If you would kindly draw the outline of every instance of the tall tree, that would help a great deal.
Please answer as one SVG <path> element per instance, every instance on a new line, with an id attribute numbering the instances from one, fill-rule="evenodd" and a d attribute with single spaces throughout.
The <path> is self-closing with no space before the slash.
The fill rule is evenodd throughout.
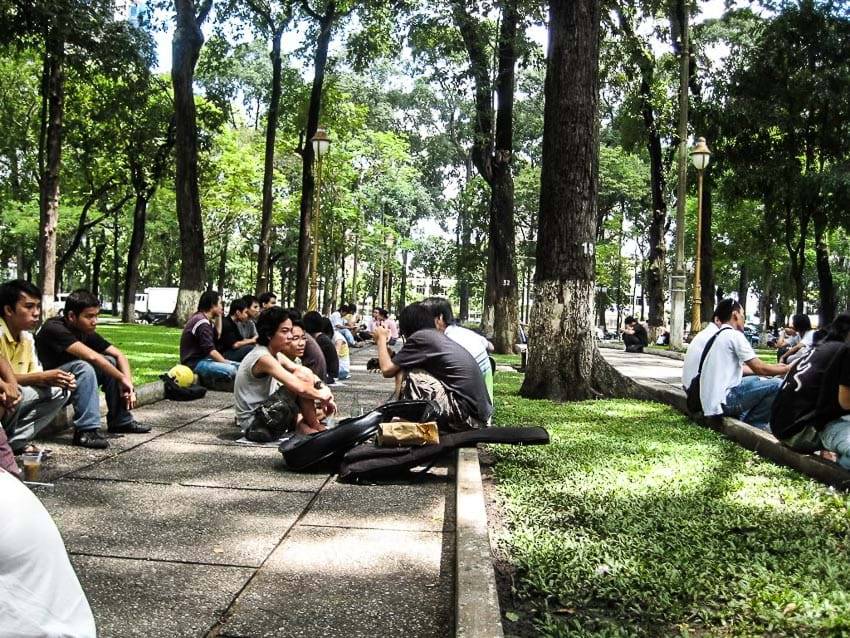
<path id="1" fill-rule="evenodd" d="M 522 396 L 560 400 L 581 400 L 625 390 L 627 382 L 606 363 L 597 349 L 593 328 L 594 272 L 594 255 L 598 178 L 598 100 L 600 0 L 576 0 L 572 2 L 551 1 L 545 97 L 542 170 L 535 280 L 535 303 L 531 316 L 528 370 L 521 389 Z"/>
<path id="2" fill-rule="evenodd" d="M 200 28 L 212 8 L 212 0 L 203 0 L 197 8 L 192 0 L 175 0 L 176 26 L 172 42 L 172 83 L 174 92 L 175 146 L 176 165 L 175 180 L 176 203 L 181 249 L 181 264 L 179 290 L 175 318 L 181 324 L 196 309 L 197 303 L 206 283 L 206 265 L 204 235 L 198 184 L 198 136 L 193 86 L 195 67 L 205 38 Z"/>

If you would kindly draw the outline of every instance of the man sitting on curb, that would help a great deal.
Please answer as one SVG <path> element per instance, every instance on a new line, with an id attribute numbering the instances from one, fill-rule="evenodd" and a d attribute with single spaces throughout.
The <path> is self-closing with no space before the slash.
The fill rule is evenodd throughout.
<path id="1" fill-rule="evenodd" d="M 304 327 L 291 319 L 290 313 L 280 308 L 271 308 L 262 312 L 257 321 L 258 344 L 242 361 L 234 385 L 234 394 L 237 423 L 249 441 L 268 442 L 276 439 L 282 432 L 294 429 L 298 434 L 311 434 L 326 429 L 318 420 L 315 401 L 322 401 L 324 413 L 331 414 L 335 408 L 330 390 L 311 375 L 307 376 L 290 371 L 282 363 L 278 356 L 286 351 L 292 352 L 291 343 L 304 344 Z M 266 426 L 255 423 L 255 415 L 258 408 L 273 395 L 277 400 L 275 432 L 269 431 Z"/>
<path id="2" fill-rule="evenodd" d="M 432 312 L 421 304 L 416 303 L 405 307 L 400 316 L 400 330 L 406 341 L 401 350 L 391 358 L 388 347 L 389 331 L 386 327 L 376 326 L 374 333 L 380 369 L 385 379 L 402 374 L 399 398 L 406 399 L 433 400 L 440 406 L 440 424 L 445 430 L 462 431 L 486 426 L 492 412 L 492 406 L 476 360 L 461 346 L 436 329 Z"/>
<path id="3" fill-rule="evenodd" d="M 768 364 L 758 358 L 743 333 L 745 319 L 741 305 L 735 300 L 731 303 L 718 305 L 717 319 L 721 324 L 715 341 L 704 362 L 700 380 L 700 398 L 704 416 L 726 415 L 737 418 L 758 428 L 768 430 L 772 403 L 783 380 L 774 376 L 787 374 L 789 366 L 782 364 Z M 744 365 L 752 371 L 752 375 L 744 376 Z"/>
<path id="4" fill-rule="evenodd" d="M 38 356 L 45 368 L 63 370 L 75 376 L 76 388 L 70 396 L 74 409 L 74 445 L 98 449 L 108 448 L 108 441 L 100 432 L 100 408 L 98 386 L 103 388 L 108 409 L 107 424 L 109 433 L 148 433 L 151 428 L 135 421 L 129 411 L 135 407 L 136 399 L 129 362 L 122 352 L 96 332 L 100 301 L 90 291 L 78 290 L 70 294 L 65 302 L 64 316 L 48 319 L 37 333 L 35 340 Z"/>
<path id="5" fill-rule="evenodd" d="M 626 352 L 635 353 L 642 353 L 644 349 L 648 344 L 648 335 L 645 327 L 632 316 L 625 318 L 625 328 L 623 332 L 623 340 Z"/>
<path id="6" fill-rule="evenodd" d="M 44 371 L 37 356 L 34 338 L 30 331 L 37 326 L 41 311 L 41 291 L 31 283 L 21 280 L 13 280 L 0 285 L 0 355 L 9 362 L 20 390 L 22 398 L 15 410 L 6 413 L 2 421 L 12 450 L 17 453 L 25 451 L 39 452 L 39 448 L 30 442 L 41 430 L 50 423 L 66 403 L 70 392 L 76 388 L 74 375 L 63 370 Z"/>
<path id="7" fill-rule="evenodd" d="M 245 319 L 238 324 L 240 334 L 243 339 L 256 339 L 257 335 L 257 331 L 255 322 L 260 312 L 260 302 L 256 296 L 248 294 L 242 297 L 242 300 L 245 305 Z"/>
<path id="8" fill-rule="evenodd" d="M 256 336 L 245 340 L 242 336 L 240 327 L 248 318 L 246 299 L 242 298 L 231 301 L 229 313 L 222 321 L 221 333 L 218 340 L 217 349 L 228 361 L 240 362 L 252 350 L 257 340 Z"/>
<path id="9" fill-rule="evenodd" d="M 215 291 L 207 291 L 202 294 L 198 304 L 198 310 L 186 322 L 180 339 L 180 362 L 191 369 L 207 383 L 230 382 L 235 378 L 239 363 L 227 360 L 215 347 L 216 330 L 212 322 L 221 317 L 222 309 L 219 294 Z"/>

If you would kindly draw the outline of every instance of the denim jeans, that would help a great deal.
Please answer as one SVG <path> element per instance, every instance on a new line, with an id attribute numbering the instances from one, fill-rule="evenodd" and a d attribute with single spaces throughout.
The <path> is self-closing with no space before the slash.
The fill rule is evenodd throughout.
<path id="1" fill-rule="evenodd" d="M 101 419 L 98 387 L 102 387 L 104 391 L 108 410 L 107 421 L 109 427 L 119 427 L 132 424 L 133 418 L 126 406 L 126 401 L 122 394 L 122 389 L 118 381 L 99 368 L 81 360 L 76 360 L 59 366 L 60 369 L 73 373 L 76 379 L 76 389 L 72 392 L 70 401 L 74 407 L 74 428 L 81 431 L 99 428 Z M 103 355 L 114 367 L 117 363 L 114 358 L 108 355 Z"/>
<path id="2" fill-rule="evenodd" d="M 782 383 L 782 377 L 761 377 L 752 375 L 743 377 L 740 384 L 728 392 L 722 407 L 724 415 L 738 418 L 743 421 L 760 429 L 770 431 L 769 424 L 772 404 Z"/>
<path id="3" fill-rule="evenodd" d="M 60 388 L 43 386 L 21 386 L 22 399 L 14 411 L 6 415 L 3 420 L 3 426 L 8 436 L 9 444 L 15 452 L 22 450 L 38 433 L 42 429 L 49 424 L 64 406 L 68 399 L 68 393 Z"/>
<path id="4" fill-rule="evenodd" d="M 221 362 L 216 361 L 209 357 L 198 362 L 195 366 L 194 371 L 199 377 L 203 377 L 212 380 L 234 380 L 239 367 L 239 363 L 233 361 Z"/>
<path id="5" fill-rule="evenodd" d="M 820 437 L 821 443 L 825 449 L 835 452 L 838 456 L 838 464 L 846 469 L 850 469 L 850 415 L 846 415 L 828 423 L 820 433 Z"/>
<path id="6" fill-rule="evenodd" d="M 343 336 L 349 345 L 354 345 L 355 341 L 354 337 L 349 328 L 341 327 L 336 327 L 337 331 Z"/>

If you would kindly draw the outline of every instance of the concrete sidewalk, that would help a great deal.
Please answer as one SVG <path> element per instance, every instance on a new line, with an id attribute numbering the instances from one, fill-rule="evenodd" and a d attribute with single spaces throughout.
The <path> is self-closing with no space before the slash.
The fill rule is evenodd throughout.
<path id="1" fill-rule="evenodd" d="M 664 357 L 651 354 L 637 353 L 628 353 L 623 350 L 617 350 L 606 348 L 599 348 L 604 358 L 622 374 L 635 380 L 650 381 L 672 386 L 681 389 L 681 377 L 683 364 L 682 360 Z"/>
<path id="2" fill-rule="evenodd" d="M 42 476 L 55 487 L 34 488 L 59 527 L 93 609 L 100 637 L 253 636 L 379 636 L 444 637 L 454 633 L 454 482 L 445 466 L 419 482 L 372 486 L 340 485 L 327 473 L 296 474 L 285 471 L 278 449 L 238 445 L 230 394 L 210 392 L 204 400 L 188 403 L 161 402 L 136 410 L 137 419 L 154 426 L 152 433 L 113 439 L 110 450 L 96 451 L 70 447 L 70 431 L 57 436 L 49 443 L 55 454 Z M 392 390 L 392 381 L 365 371 L 365 361 L 375 353 L 372 347 L 352 351 L 353 378 L 333 389 L 343 415 L 349 414 L 355 394 L 364 411 L 384 402 Z"/>

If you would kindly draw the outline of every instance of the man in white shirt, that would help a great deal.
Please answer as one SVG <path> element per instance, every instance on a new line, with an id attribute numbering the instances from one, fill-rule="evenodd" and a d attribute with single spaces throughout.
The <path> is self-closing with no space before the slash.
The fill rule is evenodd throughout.
<path id="1" fill-rule="evenodd" d="M 768 430 L 772 403 L 782 382 L 781 378 L 790 368 L 784 364 L 768 364 L 758 358 L 743 333 L 745 321 L 743 310 L 737 301 L 727 300 L 732 302 L 719 304 L 716 313 L 716 318 L 720 323 L 716 339 L 704 362 L 700 380 L 700 398 L 705 416 L 725 415 L 734 417 L 761 429 Z M 752 375 L 744 376 L 744 365 L 752 371 Z"/>

